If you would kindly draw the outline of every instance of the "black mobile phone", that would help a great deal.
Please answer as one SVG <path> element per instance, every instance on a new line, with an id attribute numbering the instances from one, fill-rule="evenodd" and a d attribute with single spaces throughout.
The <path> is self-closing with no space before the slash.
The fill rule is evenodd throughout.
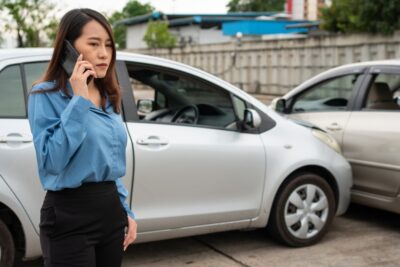
<path id="1" fill-rule="evenodd" d="M 65 43 L 64 49 L 65 47 L 64 53 L 62 57 L 61 63 L 63 68 L 69 77 L 71 76 L 76 63 L 79 56 L 78 52 L 68 40 L 65 40 L 64 45 Z M 89 76 L 87 80 L 87 85 L 93 78 L 93 76 Z"/>

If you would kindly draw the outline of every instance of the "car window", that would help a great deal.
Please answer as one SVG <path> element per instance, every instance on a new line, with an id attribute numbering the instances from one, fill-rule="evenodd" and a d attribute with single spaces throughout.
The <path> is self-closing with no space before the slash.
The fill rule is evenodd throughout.
<path id="1" fill-rule="evenodd" d="M 130 76 L 135 99 L 137 103 L 142 99 L 148 99 L 152 100 L 152 110 L 146 113 L 140 112 L 141 108 L 139 103 L 138 114 L 140 119 L 144 120 L 168 123 L 192 123 L 190 118 L 196 118 L 196 124 L 201 125 L 225 128 L 236 120 L 232 99 L 229 92 L 223 89 L 185 73 L 181 73 L 171 70 L 167 70 L 147 69 L 142 66 L 131 65 L 127 64 L 128 71 Z M 182 117 L 177 115 L 181 113 Z"/>
<path id="2" fill-rule="evenodd" d="M 294 113 L 298 112 L 327 111 L 331 111 L 346 110 L 351 96 L 353 91 L 354 85 L 359 75 L 354 74 L 352 75 L 347 75 L 338 77 L 325 81 L 314 86 L 308 89 L 303 93 L 300 94 L 295 100 L 292 107 L 292 112 Z"/>
<path id="3" fill-rule="evenodd" d="M 28 63 L 24 64 L 25 75 L 26 79 L 26 87 L 29 92 L 32 87 L 33 83 L 41 78 L 41 77 L 44 73 L 48 65 L 48 62 L 37 62 L 33 63 Z"/>
<path id="4" fill-rule="evenodd" d="M 0 73 L 0 117 L 26 117 L 25 100 L 24 91 L 22 82 L 20 69 L 19 65 L 14 65 L 4 68 Z"/>
<path id="5" fill-rule="evenodd" d="M 383 110 L 400 111 L 400 103 L 399 99 L 400 91 L 400 74 L 388 74 L 382 73 L 374 76 L 369 86 L 367 95 L 364 102 L 363 106 L 363 110 Z"/>

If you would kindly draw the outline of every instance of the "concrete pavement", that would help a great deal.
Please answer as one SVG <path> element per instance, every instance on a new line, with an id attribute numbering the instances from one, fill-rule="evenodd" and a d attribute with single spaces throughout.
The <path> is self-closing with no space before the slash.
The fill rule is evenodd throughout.
<path id="1" fill-rule="evenodd" d="M 169 266 L 212 267 L 216 266 L 221 267 L 242 267 L 246 266 L 257 267 L 273 266 L 298 267 L 318 267 L 322 266 L 333 267 L 362 267 L 367 266 L 396 267 L 400 266 L 400 215 L 361 206 L 352 205 L 347 213 L 343 216 L 335 218 L 330 230 L 321 242 L 311 247 L 293 249 L 281 245 L 272 240 L 263 230 L 249 231 L 234 231 L 194 237 L 139 244 L 130 247 L 124 256 L 123 267 L 156 267 Z M 19 264 L 16 267 L 37 267 L 42 266 L 41 260 Z"/>

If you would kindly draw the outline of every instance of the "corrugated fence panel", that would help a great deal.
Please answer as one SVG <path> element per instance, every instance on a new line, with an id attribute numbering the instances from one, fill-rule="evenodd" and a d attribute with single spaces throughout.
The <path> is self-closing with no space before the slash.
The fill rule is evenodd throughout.
<path id="1" fill-rule="evenodd" d="M 273 95 L 282 95 L 307 79 L 327 69 L 344 64 L 362 61 L 400 58 L 400 31 L 391 37 L 363 35 L 337 35 L 321 36 L 293 39 L 286 39 L 236 42 L 208 45 L 194 45 L 171 49 L 152 49 L 130 50 L 130 51 L 167 58 L 197 67 L 213 74 L 229 82 L 250 93 Z"/>

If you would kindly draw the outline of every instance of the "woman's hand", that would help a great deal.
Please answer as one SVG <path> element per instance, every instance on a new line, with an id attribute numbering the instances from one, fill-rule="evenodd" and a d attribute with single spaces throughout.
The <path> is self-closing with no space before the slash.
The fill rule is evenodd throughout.
<path id="1" fill-rule="evenodd" d="M 82 60 L 83 57 L 81 53 L 78 58 L 71 76 L 69 80 L 71 84 L 73 91 L 74 95 L 78 95 L 84 97 L 88 99 L 89 95 L 88 91 L 87 80 L 89 76 L 97 77 L 97 76 L 92 64 L 87 61 Z"/>
<path id="2" fill-rule="evenodd" d="M 133 219 L 128 216 L 128 228 L 126 232 L 124 241 L 123 246 L 124 251 L 126 250 L 128 246 L 134 242 L 137 236 L 137 225 L 134 219 Z"/>

